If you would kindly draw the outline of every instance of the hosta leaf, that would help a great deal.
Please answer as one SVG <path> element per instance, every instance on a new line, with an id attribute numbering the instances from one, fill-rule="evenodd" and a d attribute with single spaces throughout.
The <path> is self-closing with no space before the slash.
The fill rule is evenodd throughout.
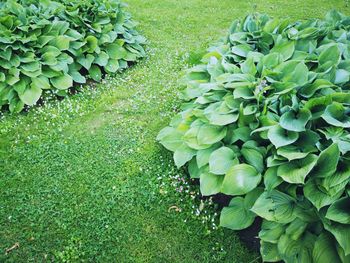
<path id="1" fill-rule="evenodd" d="M 237 158 L 235 162 L 236 155 L 235 152 L 231 149 L 227 147 L 222 147 L 212 152 L 209 159 L 209 168 L 211 173 L 216 174 L 226 174 L 227 171 L 235 164 L 237 164 Z"/>
<path id="2" fill-rule="evenodd" d="M 240 195 L 248 193 L 252 190 L 259 184 L 261 180 L 261 176 L 254 167 L 246 164 L 239 164 L 232 166 L 226 174 L 223 182 L 221 192 L 228 195 Z"/>
<path id="3" fill-rule="evenodd" d="M 46 90 L 44 89 L 50 89 L 51 87 L 50 82 L 49 84 L 49 79 L 44 76 L 40 76 L 36 78 L 33 78 L 32 81 L 31 86 L 35 86 L 37 88 Z"/>
<path id="4" fill-rule="evenodd" d="M 327 106 L 325 111 L 322 115 L 322 117 L 325 121 L 331 125 L 338 127 L 350 128 L 350 117 L 346 115 L 344 106 L 341 104 L 337 102 L 333 102 L 332 104 Z"/>
<path id="5" fill-rule="evenodd" d="M 329 88 L 334 87 L 334 84 L 331 82 L 327 80 L 323 79 L 316 79 L 313 83 L 305 86 L 300 89 L 299 92 L 301 95 L 307 98 L 309 98 L 313 96 L 316 91 L 326 88 Z"/>
<path id="6" fill-rule="evenodd" d="M 277 171 L 278 167 L 276 165 L 275 167 L 271 167 L 267 169 L 263 177 L 264 179 L 264 184 L 267 190 L 271 190 L 275 188 L 283 182 L 282 178 L 277 175 Z"/>
<path id="7" fill-rule="evenodd" d="M 268 242 L 273 244 L 277 244 L 279 239 L 281 235 L 285 233 L 286 227 L 286 225 L 277 223 L 275 222 L 264 220 L 263 221 L 260 232 L 259 233 L 259 238 L 263 241 Z"/>
<path id="8" fill-rule="evenodd" d="M 94 61 L 94 63 L 95 63 L 100 66 L 103 67 L 107 65 L 108 63 L 109 58 L 108 54 L 102 51 L 96 56 L 96 57 Z"/>
<path id="9" fill-rule="evenodd" d="M 200 175 L 200 188 L 202 195 L 206 196 L 213 195 L 219 193 L 221 188 L 224 177 L 223 175 L 217 175 L 207 172 L 205 172 Z"/>
<path id="10" fill-rule="evenodd" d="M 260 241 L 260 253 L 264 262 L 278 262 L 282 260 L 281 256 L 279 254 L 278 249 L 276 244 L 273 244 L 268 242 Z"/>
<path id="11" fill-rule="evenodd" d="M 195 157 L 196 151 L 192 149 L 185 144 L 183 144 L 175 150 L 174 155 L 174 160 L 177 167 L 179 168 L 185 164 L 193 158 L 194 155 Z"/>
<path id="12" fill-rule="evenodd" d="M 97 49 L 98 45 L 98 39 L 94 36 L 90 35 L 85 38 L 86 44 L 88 49 L 87 50 L 88 53 L 92 53 Z"/>
<path id="13" fill-rule="evenodd" d="M 333 221 L 344 224 L 350 224 L 350 198 L 348 197 L 344 197 L 334 202 L 328 209 L 325 217 Z"/>
<path id="14" fill-rule="evenodd" d="M 226 136 L 226 127 L 216 126 L 217 125 L 204 124 L 199 128 L 197 137 L 199 145 L 200 144 L 213 144 L 220 141 L 221 140 Z"/>
<path id="15" fill-rule="evenodd" d="M 56 88 L 60 90 L 65 90 L 73 86 L 73 81 L 72 77 L 67 74 L 60 76 L 51 78 L 50 80 L 52 85 Z"/>
<path id="16" fill-rule="evenodd" d="M 311 118 L 311 113 L 309 110 L 305 109 L 300 109 L 298 113 L 297 113 L 293 111 L 289 111 L 283 114 L 280 119 L 280 126 L 285 129 L 290 131 L 294 131 L 298 132 L 305 131 L 305 127 L 307 123 Z"/>
<path id="17" fill-rule="evenodd" d="M 330 176 L 335 173 L 338 163 L 340 155 L 340 151 L 338 145 L 335 142 L 331 145 L 323 151 L 322 151 L 317 160 L 317 162 L 313 170 L 312 171 L 312 175 L 316 177 L 323 178 Z"/>
<path id="18" fill-rule="evenodd" d="M 93 55 L 89 54 L 85 55 L 87 56 L 81 56 L 77 58 L 77 62 L 81 65 L 86 69 L 89 70 L 93 61 L 94 61 L 95 57 Z"/>
<path id="19" fill-rule="evenodd" d="M 209 163 L 210 157 L 213 152 L 220 147 L 220 144 L 215 144 L 211 147 L 206 149 L 199 150 L 197 153 L 196 158 L 199 169 L 200 168 Z"/>
<path id="20" fill-rule="evenodd" d="M 316 163 L 317 159 L 317 155 L 309 154 L 308 156 L 302 159 L 294 160 L 290 162 L 283 164 L 282 165 L 278 167 L 277 174 L 279 177 L 283 178 L 284 181 L 291 183 L 300 184 L 304 184 L 306 176 L 308 175 Z"/>
<path id="21" fill-rule="evenodd" d="M 331 196 L 323 192 L 319 187 L 316 181 L 312 179 L 311 179 L 306 182 L 306 183 L 303 189 L 304 194 L 307 199 L 319 210 L 323 207 L 324 207 L 331 204 L 335 201 L 341 196 L 344 191 L 344 190 L 341 191 L 336 194 L 337 195 Z"/>
<path id="22" fill-rule="evenodd" d="M 324 231 L 317 239 L 313 250 L 313 258 L 314 262 L 321 263 L 329 263 L 329 260 L 332 259 L 332 262 L 337 263 L 343 263 L 340 259 L 335 246 L 335 242 L 334 238 Z"/>
<path id="23" fill-rule="evenodd" d="M 31 85 L 31 86 L 26 89 L 23 93 L 24 94 L 19 94 L 19 96 L 22 102 L 23 102 L 27 105 L 31 106 L 35 104 L 39 99 L 42 93 L 42 91 L 40 88 Z"/>
<path id="24" fill-rule="evenodd" d="M 264 158 L 263 154 L 259 151 L 257 146 L 255 145 L 249 145 L 248 143 L 244 143 L 241 150 L 242 155 L 247 162 L 249 164 L 256 168 L 257 171 L 261 173 L 264 169 Z"/>
<path id="25" fill-rule="evenodd" d="M 319 64 L 322 65 L 328 63 L 326 62 L 330 62 L 334 65 L 336 65 L 339 63 L 341 54 L 337 45 L 331 45 L 320 53 L 319 58 Z"/>
<path id="26" fill-rule="evenodd" d="M 220 221 L 220 226 L 226 227 L 231 229 L 234 230 L 240 230 L 248 227 L 253 223 L 255 218 L 255 214 L 247 209 L 244 204 L 244 198 L 240 197 L 236 197 L 231 200 L 231 201 L 228 207 L 224 207 L 222 211 L 221 210 Z"/>
<path id="27" fill-rule="evenodd" d="M 305 147 L 306 149 L 301 148 L 293 145 L 288 145 L 277 149 L 277 154 L 289 160 L 290 161 L 298 159 L 302 159 L 306 157 L 312 150 L 308 149 Z M 305 150 L 304 151 L 304 152 L 301 151 Z"/>
<path id="28" fill-rule="evenodd" d="M 283 60 L 284 61 L 292 57 L 293 54 L 295 49 L 295 45 L 293 41 L 283 41 L 283 42 L 276 45 L 270 50 L 271 53 L 275 52 L 280 54 L 282 56 Z"/>
<path id="29" fill-rule="evenodd" d="M 346 256 L 350 255 L 350 238 L 349 240 L 350 232 L 350 225 L 346 224 L 332 223 L 331 224 L 325 223 L 324 225 L 325 229 L 331 233 L 335 238 L 341 247 L 344 251 L 345 255 Z"/>
<path id="30" fill-rule="evenodd" d="M 297 132 L 292 131 L 288 131 L 282 128 L 278 125 L 274 125 L 276 126 L 272 126 L 268 131 L 268 138 L 275 147 L 277 148 L 291 144 L 297 140 L 299 136 Z"/>
<path id="31" fill-rule="evenodd" d="M 100 81 L 102 77 L 102 75 L 101 71 L 99 67 L 95 65 L 92 65 L 89 70 L 89 74 L 92 79 L 96 81 Z"/>
<path id="32" fill-rule="evenodd" d="M 344 184 L 346 185 L 349 182 L 350 178 L 350 164 L 347 162 L 338 162 L 337 171 L 333 174 L 323 179 L 320 183 L 324 189 L 328 192 L 330 192 L 332 188 L 336 187 L 337 185 Z"/>
<path id="33" fill-rule="evenodd" d="M 105 66 L 105 70 L 110 73 L 114 73 L 117 72 L 120 67 L 119 63 L 117 59 L 109 59 L 107 65 Z"/>
<path id="34" fill-rule="evenodd" d="M 282 235 L 278 243 L 278 250 L 282 258 L 287 262 L 298 262 L 305 263 L 312 262 L 314 244 L 316 240 L 316 236 L 308 232 L 307 232 L 298 240 L 293 240 L 288 234 Z"/>
<path id="35" fill-rule="evenodd" d="M 286 194 L 276 190 L 271 190 L 271 191 L 263 193 L 257 200 L 252 208 L 252 211 L 259 216 L 267 220 L 276 222 L 281 223 L 289 223 L 293 221 L 296 217 L 294 213 L 293 213 L 295 205 L 295 199 L 292 197 Z"/>
<path id="36" fill-rule="evenodd" d="M 106 53 L 108 54 L 111 59 L 116 59 L 116 60 L 125 58 L 127 54 L 127 52 L 125 48 L 117 44 L 111 44 L 106 47 Z"/>
<path id="37" fill-rule="evenodd" d="M 59 49 L 60 50 L 67 50 L 69 49 L 70 41 L 71 41 L 69 37 L 61 35 L 59 36 L 57 36 L 49 42 L 49 44 Z"/>
<path id="38" fill-rule="evenodd" d="M 182 145 L 183 141 L 182 142 L 183 133 L 179 131 L 172 127 L 166 127 L 160 131 L 157 137 L 157 140 L 166 148 L 171 151 L 175 151 Z"/>

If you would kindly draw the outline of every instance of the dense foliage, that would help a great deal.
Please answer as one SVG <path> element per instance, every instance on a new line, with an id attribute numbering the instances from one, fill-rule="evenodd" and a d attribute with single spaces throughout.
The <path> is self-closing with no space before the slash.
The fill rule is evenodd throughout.
<path id="1" fill-rule="evenodd" d="M 261 253 L 264 261 L 309 262 L 350 262 L 350 133 L 350 96 L 349 92 L 350 58 L 349 32 L 350 18 L 332 10 L 324 20 L 311 20 L 292 23 L 288 20 L 272 19 L 265 15 L 250 15 L 243 20 L 234 22 L 227 37 L 203 57 L 202 63 L 189 70 L 183 95 L 185 102 L 180 113 L 174 117 L 169 127 L 164 128 L 158 135 L 158 140 L 168 149 L 174 152 L 174 160 L 178 167 L 187 165 L 191 177 L 200 179 L 201 194 L 209 196 L 222 193 L 233 197 L 228 207 L 223 208 L 220 225 L 236 230 L 248 228 L 257 216 L 263 219 L 260 233 Z"/>
<path id="2" fill-rule="evenodd" d="M 75 83 L 86 83 L 86 76 L 96 81 L 100 81 L 103 73 L 114 73 L 127 67 L 129 62 L 133 62 L 145 55 L 143 47 L 145 40 L 134 28 L 135 24 L 131 19 L 129 14 L 124 11 L 119 0 L 87 0 L 83 1 L 77 0 L 36 1 L 32 0 L 8 0 L 0 4 L 0 107 L 7 105 L 12 112 L 20 112 L 25 105 L 34 105 L 42 95 L 44 90 L 50 90 L 55 94 L 62 95 L 66 94 L 68 89 Z"/>

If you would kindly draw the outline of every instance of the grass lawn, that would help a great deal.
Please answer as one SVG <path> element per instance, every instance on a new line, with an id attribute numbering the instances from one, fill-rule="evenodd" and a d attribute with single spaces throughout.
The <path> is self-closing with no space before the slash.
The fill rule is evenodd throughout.
<path id="1" fill-rule="evenodd" d="M 126 0 L 133 17 L 140 22 L 139 28 L 149 40 L 148 57 L 127 71 L 102 83 L 86 87 L 84 91 L 59 102 L 53 101 L 44 107 L 32 109 L 29 113 L 16 116 L 3 116 L 0 121 L 0 262 L 45 262 L 50 261 L 83 262 L 260 262 L 259 256 L 247 250 L 232 231 L 222 229 L 214 230 L 217 217 L 207 216 L 214 213 L 215 207 L 208 201 L 201 203 L 196 196 L 197 188 L 188 186 L 182 179 L 186 173 L 175 169 L 170 154 L 154 141 L 158 131 L 167 124 L 180 102 L 177 96 L 179 89 L 178 81 L 187 67 L 214 41 L 225 34 L 232 21 L 254 11 L 265 12 L 273 16 L 286 16 L 296 19 L 322 16 L 332 7 L 348 14 L 350 10 L 342 0 L 251 0 Z M 6 254 L 5 250 L 16 244 L 20 245 Z"/>

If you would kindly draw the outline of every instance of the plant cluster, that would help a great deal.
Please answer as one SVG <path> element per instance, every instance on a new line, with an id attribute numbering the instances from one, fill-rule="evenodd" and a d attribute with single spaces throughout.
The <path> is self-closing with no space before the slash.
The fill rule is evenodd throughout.
<path id="1" fill-rule="evenodd" d="M 0 107 L 8 105 L 11 112 L 20 112 L 27 105 L 35 105 L 46 89 L 58 95 L 65 95 L 68 89 L 75 83 L 81 84 L 86 82 L 86 76 L 98 82 L 104 73 L 114 73 L 127 67 L 129 63 L 133 62 L 145 55 L 144 49 L 145 39 L 135 29 L 135 24 L 131 19 L 130 15 L 124 11 L 123 6 L 119 0 L 86 0 L 82 1 L 74 0 L 49 0 L 41 1 L 10 0 L 0 3 Z"/>
<path id="2" fill-rule="evenodd" d="M 265 15 L 249 15 L 242 21 L 235 21 L 232 25 L 228 36 L 203 56 L 202 63 L 189 70 L 185 80 L 186 86 L 182 93 L 185 101 L 181 109 L 168 126 L 159 133 L 158 140 L 168 149 L 174 152 L 174 162 L 179 167 L 186 165 L 191 178 L 199 178 L 201 193 L 207 196 L 222 193 L 233 197 L 229 205 L 221 210 L 220 225 L 235 230 L 247 228 L 253 223 L 256 217 L 261 217 L 263 221 L 259 235 L 261 242 L 261 254 L 264 261 L 275 262 L 282 260 L 286 262 L 350 262 L 350 132 L 350 95 L 349 91 L 350 63 L 350 52 L 349 38 L 350 18 L 331 10 L 323 21 L 318 19 L 296 22 L 292 22 L 287 19 L 272 19 Z"/>

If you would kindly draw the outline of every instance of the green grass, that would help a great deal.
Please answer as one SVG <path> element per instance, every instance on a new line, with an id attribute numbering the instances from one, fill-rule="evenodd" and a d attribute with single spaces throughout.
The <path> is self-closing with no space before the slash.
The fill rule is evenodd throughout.
<path id="1" fill-rule="evenodd" d="M 254 11 L 266 12 L 274 16 L 288 16 L 294 19 L 323 16 L 329 8 L 337 8 L 343 12 L 350 13 L 345 1 L 337 0 L 268 0 L 264 1 L 230 0 L 215 1 L 211 0 L 126 0 L 134 18 L 140 22 L 139 28 L 149 40 L 148 58 L 123 73 L 60 102 L 51 101 L 44 107 L 32 109 L 29 113 L 16 116 L 2 116 L 0 124 L 0 262 L 45 262 L 49 261 L 88 262 L 252 262 L 260 261 L 258 256 L 244 248 L 232 231 L 221 229 L 215 230 L 212 220 L 217 223 L 217 216 L 213 216 L 216 208 L 208 201 L 201 203 L 197 195 L 198 189 L 178 179 L 185 177 L 184 171 L 175 170 L 170 154 L 154 142 L 158 131 L 167 124 L 180 102 L 176 95 L 179 90 L 178 81 L 183 74 L 183 70 L 198 60 L 198 56 L 214 41 L 225 34 L 232 20 Z M 6 255 L 4 250 L 19 242 L 19 246 Z M 204 209 L 197 216 L 196 214 L 204 205 Z"/>

